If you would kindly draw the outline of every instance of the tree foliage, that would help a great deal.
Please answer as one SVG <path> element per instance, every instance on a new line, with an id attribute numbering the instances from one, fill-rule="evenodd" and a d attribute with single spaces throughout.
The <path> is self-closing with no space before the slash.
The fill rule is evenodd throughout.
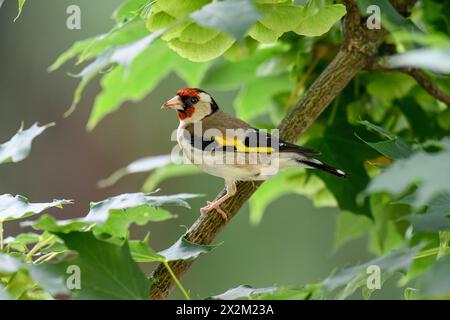
<path id="1" fill-rule="evenodd" d="M 250 219 L 255 225 L 262 220 L 271 203 L 290 192 L 308 197 L 317 206 L 331 206 L 340 208 L 336 231 L 336 246 L 366 234 L 369 238 L 369 249 L 376 256 L 373 260 L 338 271 L 322 281 L 299 288 L 291 285 L 258 289 L 240 285 L 212 299 L 291 299 L 348 298 L 359 288 L 366 299 L 372 292 L 366 288 L 367 267 L 375 264 L 381 268 L 383 281 L 396 272 L 403 272 L 398 285 L 405 288 L 405 298 L 450 298 L 449 276 L 450 180 L 450 108 L 442 97 L 450 93 L 449 41 L 450 21 L 446 12 L 450 6 L 450 1 L 419 1 L 408 19 L 395 9 L 389 1 L 359 1 L 360 14 L 366 15 L 369 4 L 379 5 L 382 13 L 382 26 L 390 33 L 380 52 L 385 58 L 375 62 L 372 68 L 359 73 L 298 142 L 322 150 L 321 160 L 351 173 L 349 179 L 343 182 L 316 171 L 293 170 L 284 172 L 262 185 L 250 200 Z M 125 0 L 114 13 L 115 26 L 105 34 L 76 42 L 49 67 L 52 72 L 71 59 L 84 66 L 77 75 L 80 79 L 69 113 L 74 111 L 87 84 L 100 74 L 101 91 L 96 97 L 87 126 L 90 131 L 128 100 L 140 101 L 167 75 L 174 72 L 190 86 L 199 86 L 208 90 L 239 90 L 234 105 L 238 116 L 255 124 L 274 129 L 331 60 L 343 40 L 339 22 L 346 13 L 345 4 L 329 1 L 250 0 L 196 1 L 174 0 Z M 191 243 L 183 236 L 168 249 L 157 252 L 150 247 L 151 238 L 132 240 L 129 228 L 133 223 L 141 225 L 176 218 L 166 207 L 172 205 L 188 207 L 186 200 L 197 195 L 183 194 L 169 196 L 150 194 L 164 179 L 200 172 L 189 165 L 174 165 L 167 155 L 139 159 L 100 182 L 100 186 L 110 186 L 127 174 L 152 171 L 141 193 L 123 194 L 92 204 L 89 213 L 80 219 L 62 220 L 50 215 L 42 215 L 38 220 L 21 222 L 23 226 L 32 226 L 37 233 L 24 233 L 1 240 L 0 269 L 0 297 L 16 299 L 52 299 L 62 294 L 77 298 L 146 299 L 151 280 L 139 270 L 138 263 L 160 262 L 166 266 L 185 297 L 189 296 L 171 270 L 168 261 L 192 259 L 216 247 Z M 70 204 L 66 199 L 35 205 L 22 196 L 2 195 L 0 199 L 0 236 L 6 221 L 26 218 L 52 207 Z M 32 140 L 46 128 L 35 125 L 29 129 L 20 131 L 9 141 L 0 146 L 0 163 L 21 161 L 28 155 Z M 66 267 L 72 264 L 80 265 L 84 272 L 82 289 L 70 292 L 63 284 Z M 421 77 L 412 72 L 418 68 L 422 69 Z M 19 0 L 19 15 L 25 2 Z"/>

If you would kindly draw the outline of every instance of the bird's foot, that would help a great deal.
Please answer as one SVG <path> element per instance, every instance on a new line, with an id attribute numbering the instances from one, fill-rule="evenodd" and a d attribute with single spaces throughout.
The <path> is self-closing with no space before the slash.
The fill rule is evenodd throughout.
<path id="1" fill-rule="evenodd" d="M 200 209 L 201 214 L 206 214 L 212 211 L 212 210 L 216 210 L 223 218 L 227 223 L 228 219 L 228 215 L 227 214 L 220 206 L 222 202 L 216 201 L 213 202 L 207 201 L 207 206 L 204 207 Z"/>

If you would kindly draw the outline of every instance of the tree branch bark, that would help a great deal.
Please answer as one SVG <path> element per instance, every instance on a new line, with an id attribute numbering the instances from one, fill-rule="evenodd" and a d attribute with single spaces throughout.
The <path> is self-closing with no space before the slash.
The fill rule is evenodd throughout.
<path id="1" fill-rule="evenodd" d="M 416 68 L 411 67 L 395 68 L 389 68 L 377 63 L 372 69 L 390 72 L 395 72 L 395 71 L 404 73 L 409 75 L 414 78 L 421 87 L 429 94 L 434 97 L 438 100 L 444 103 L 450 108 L 450 95 L 445 92 L 438 87 L 424 72 Z"/>
<path id="2" fill-rule="evenodd" d="M 295 142 L 302 133 L 304 133 L 330 103 L 339 94 L 358 72 L 366 67 L 376 58 L 379 45 L 383 42 L 387 33 L 384 29 L 378 30 L 368 30 L 360 14 L 358 6 L 354 0 L 346 0 L 347 13 L 344 19 L 343 27 L 344 31 L 344 42 L 334 59 L 310 87 L 293 110 L 285 117 L 280 126 L 280 134 L 281 138 L 288 141 Z M 186 237 L 189 241 L 200 244 L 210 244 L 226 224 L 221 215 L 214 211 L 206 215 L 201 215 L 187 232 Z M 240 182 L 237 185 L 237 194 L 222 205 L 224 211 L 229 212 L 229 221 L 262 183 Z M 170 275 L 161 263 L 153 273 L 154 281 L 148 296 L 152 299 L 166 299 L 174 284 Z M 189 269 L 193 262 L 180 260 L 169 263 L 173 271 L 179 278 Z M 226 191 L 222 190 L 216 199 L 223 195 Z"/>

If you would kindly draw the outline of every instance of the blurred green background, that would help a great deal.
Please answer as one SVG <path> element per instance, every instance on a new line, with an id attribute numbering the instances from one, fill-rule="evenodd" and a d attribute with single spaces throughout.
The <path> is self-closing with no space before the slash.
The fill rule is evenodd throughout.
<path id="1" fill-rule="evenodd" d="M 7 193 L 24 195 L 34 202 L 65 198 L 76 200 L 74 205 L 51 212 L 61 218 L 81 216 L 87 213 L 90 201 L 98 201 L 110 196 L 126 192 L 137 192 L 145 179 L 145 174 L 126 177 L 112 188 L 98 189 L 96 183 L 117 169 L 140 157 L 169 153 L 174 145 L 169 136 L 178 124 L 174 113 L 160 111 L 160 105 L 185 84 L 174 75 L 170 75 L 148 96 L 140 103 L 127 103 L 117 112 L 109 116 L 91 133 L 86 132 L 85 127 L 94 98 L 99 89 L 98 83 L 93 82 L 84 93 L 81 103 L 75 113 L 65 120 L 62 116 L 69 106 L 78 79 L 71 78 L 65 73 L 78 73 L 81 69 L 69 64 L 57 72 L 49 73 L 45 71 L 58 55 L 75 41 L 106 32 L 114 25 L 109 16 L 122 0 L 50 0 L 28 1 L 20 18 L 14 23 L 18 1 L 6 0 L 0 12 L 0 142 L 4 142 L 15 133 L 23 120 L 27 127 L 37 121 L 42 124 L 54 121 L 58 124 L 36 139 L 30 157 L 17 164 L 8 164 L 0 167 L 0 194 Z M 354 264 L 370 258 L 366 239 L 355 240 L 336 250 L 333 244 L 337 209 L 315 209 L 309 200 L 300 196 L 286 196 L 270 205 L 262 223 L 257 227 L 249 225 L 248 208 L 244 207 L 215 242 L 224 242 L 219 248 L 198 260 L 183 280 L 194 298 L 217 294 L 241 284 L 263 287 L 274 285 L 301 285 L 320 281 L 336 268 Z M 200 175 L 163 182 L 160 193 L 169 194 L 182 192 L 203 193 L 206 197 L 192 200 L 192 210 L 178 209 L 179 219 L 133 229 L 133 238 L 141 238 L 150 230 L 153 247 L 162 249 L 172 244 L 198 216 L 198 208 L 214 196 L 223 186 L 223 180 L 211 176 Z M 81 30 L 67 30 L 66 25 L 66 7 L 75 3 L 81 7 Z M 375 292 L 372 298 L 401 298 L 401 291 L 395 288 L 396 276 L 385 283 L 382 292 Z M 232 103 L 234 93 L 211 92 L 221 107 L 229 112 L 233 112 Z M 6 236 L 16 233 L 19 227 L 13 223 L 6 223 Z M 155 266 L 144 265 L 145 272 L 150 273 Z M 182 297 L 175 288 L 172 298 Z"/>

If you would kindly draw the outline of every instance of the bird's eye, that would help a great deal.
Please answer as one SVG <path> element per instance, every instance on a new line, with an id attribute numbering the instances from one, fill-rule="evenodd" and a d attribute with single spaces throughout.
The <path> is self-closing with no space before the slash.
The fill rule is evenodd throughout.
<path id="1" fill-rule="evenodd" d="M 196 104 L 198 101 L 199 100 L 195 97 L 191 97 L 190 100 L 191 104 Z"/>

